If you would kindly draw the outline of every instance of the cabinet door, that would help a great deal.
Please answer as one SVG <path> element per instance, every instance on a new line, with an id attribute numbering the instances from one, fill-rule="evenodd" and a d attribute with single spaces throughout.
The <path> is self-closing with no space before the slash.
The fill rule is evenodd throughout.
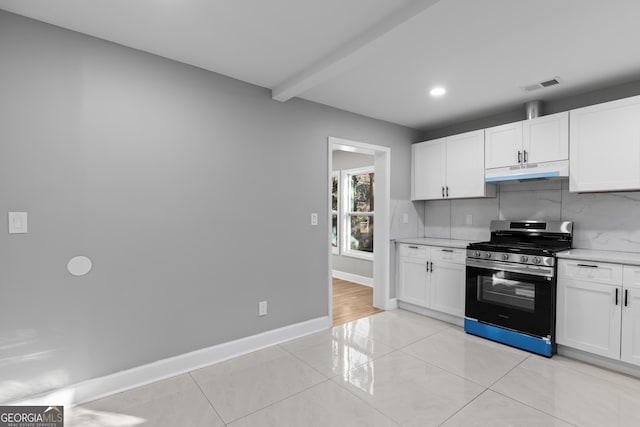
<path id="1" fill-rule="evenodd" d="M 518 151 L 522 156 L 523 126 L 522 122 L 518 122 L 485 129 L 485 169 L 519 165 Z"/>
<path id="2" fill-rule="evenodd" d="M 479 130 L 449 137 L 446 140 L 446 185 L 448 189 L 449 198 L 485 197 L 484 164 L 484 130 Z"/>
<path id="3" fill-rule="evenodd" d="M 570 113 L 570 191 L 575 192 L 630 190 L 640 189 L 640 96 L 620 100 L 573 110 Z"/>
<path id="4" fill-rule="evenodd" d="M 624 279 L 623 298 L 622 321 L 621 352 L 621 360 L 630 364 L 640 365 L 640 267 L 628 266 L 624 266 Z"/>
<path id="5" fill-rule="evenodd" d="M 430 286 L 430 303 L 429 308 L 456 316 L 464 317 L 465 291 L 465 283 L 466 277 L 464 265 L 444 262 L 440 262 L 434 262 L 433 272 L 431 277 Z"/>
<path id="6" fill-rule="evenodd" d="M 404 257 L 400 257 L 398 264 L 398 298 L 402 301 L 414 304 L 419 306 L 426 307 L 428 302 L 427 289 L 427 284 L 428 276 L 426 259 Z"/>
<path id="7" fill-rule="evenodd" d="M 622 298 L 622 287 L 569 279 L 558 279 L 556 341 L 560 344 L 615 359 L 619 359 L 620 355 L 621 302 Z"/>
<path id="8" fill-rule="evenodd" d="M 412 146 L 412 200 L 443 199 L 442 190 L 445 185 L 446 138 L 414 144 Z"/>
<path id="9" fill-rule="evenodd" d="M 569 139 L 569 112 L 562 112 L 529 120 L 523 121 L 523 161 L 534 164 L 537 163 L 564 160 L 568 159 Z"/>

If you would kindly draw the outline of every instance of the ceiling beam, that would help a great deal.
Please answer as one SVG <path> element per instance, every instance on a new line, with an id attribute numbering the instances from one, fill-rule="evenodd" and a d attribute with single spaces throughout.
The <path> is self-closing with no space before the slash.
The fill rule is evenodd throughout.
<path id="1" fill-rule="evenodd" d="M 342 45 L 338 48 L 300 72 L 289 78 L 272 89 L 272 99 L 284 102 L 304 92 L 338 74 L 349 69 L 367 54 L 373 42 L 438 2 L 440 0 L 416 0 L 389 15 L 362 33 Z"/>

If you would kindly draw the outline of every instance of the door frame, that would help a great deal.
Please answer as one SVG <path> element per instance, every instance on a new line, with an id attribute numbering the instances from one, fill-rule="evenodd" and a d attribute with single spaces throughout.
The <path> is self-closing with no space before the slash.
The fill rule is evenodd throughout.
<path id="1" fill-rule="evenodd" d="M 375 205 L 374 237 L 373 286 L 373 306 L 385 310 L 397 308 L 397 300 L 390 297 L 390 159 L 391 149 L 388 147 L 359 142 L 341 138 L 329 136 L 328 140 L 327 201 L 327 221 L 328 281 L 328 288 L 329 324 L 332 325 L 333 320 L 332 289 L 332 247 L 331 242 L 332 224 L 331 199 L 332 157 L 333 151 L 347 151 L 374 156 L 375 185 L 374 190 Z"/>

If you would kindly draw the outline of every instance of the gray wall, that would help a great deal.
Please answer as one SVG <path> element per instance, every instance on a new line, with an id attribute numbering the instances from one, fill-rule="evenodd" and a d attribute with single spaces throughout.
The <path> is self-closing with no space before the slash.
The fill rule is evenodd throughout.
<path id="1" fill-rule="evenodd" d="M 29 212 L 29 234 L 8 235 L 6 218 L 0 224 L 0 340 L 7 363 L 0 367 L 0 401 L 103 375 L 276 328 L 327 315 L 328 284 L 327 217 L 327 136 L 334 136 L 391 147 L 392 198 L 409 199 L 410 143 L 422 139 L 421 132 L 300 100 L 283 103 L 272 100 L 267 89 L 0 11 L 0 55 L 2 62 L 0 89 L 0 217 L 11 211 Z M 87 276 L 74 277 L 65 272 L 68 260 L 75 255 L 89 255 L 95 266 Z M 268 299 L 269 316 L 257 317 L 257 302 Z M 309 226 L 310 212 L 321 214 L 318 227 Z"/>
<path id="2" fill-rule="evenodd" d="M 333 254 L 332 257 L 332 268 L 337 271 L 359 275 L 369 278 L 373 278 L 373 261 L 346 256 Z M 375 160 L 372 155 L 368 155 L 337 150 L 333 152 L 332 161 L 332 170 L 337 171 L 362 167 L 373 166 Z"/>

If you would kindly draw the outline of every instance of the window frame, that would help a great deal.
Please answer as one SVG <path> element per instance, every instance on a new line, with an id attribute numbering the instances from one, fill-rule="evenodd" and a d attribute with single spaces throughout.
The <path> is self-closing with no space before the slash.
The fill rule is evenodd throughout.
<path id="1" fill-rule="evenodd" d="M 373 211 L 367 212 L 351 212 L 351 187 L 350 189 L 351 176 L 363 174 L 374 174 L 374 186 L 375 184 L 375 166 L 367 166 L 358 168 L 346 169 L 340 171 L 341 179 L 341 184 L 340 192 L 342 193 L 339 204 L 342 209 L 340 209 L 340 227 L 342 232 L 340 235 L 340 247 L 341 255 L 346 256 L 373 261 L 375 248 L 375 233 L 374 236 L 374 251 L 370 252 L 353 249 L 350 248 L 351 225 L 351 216 L 369 216 L 375 219 L 375 204 Z"/>

